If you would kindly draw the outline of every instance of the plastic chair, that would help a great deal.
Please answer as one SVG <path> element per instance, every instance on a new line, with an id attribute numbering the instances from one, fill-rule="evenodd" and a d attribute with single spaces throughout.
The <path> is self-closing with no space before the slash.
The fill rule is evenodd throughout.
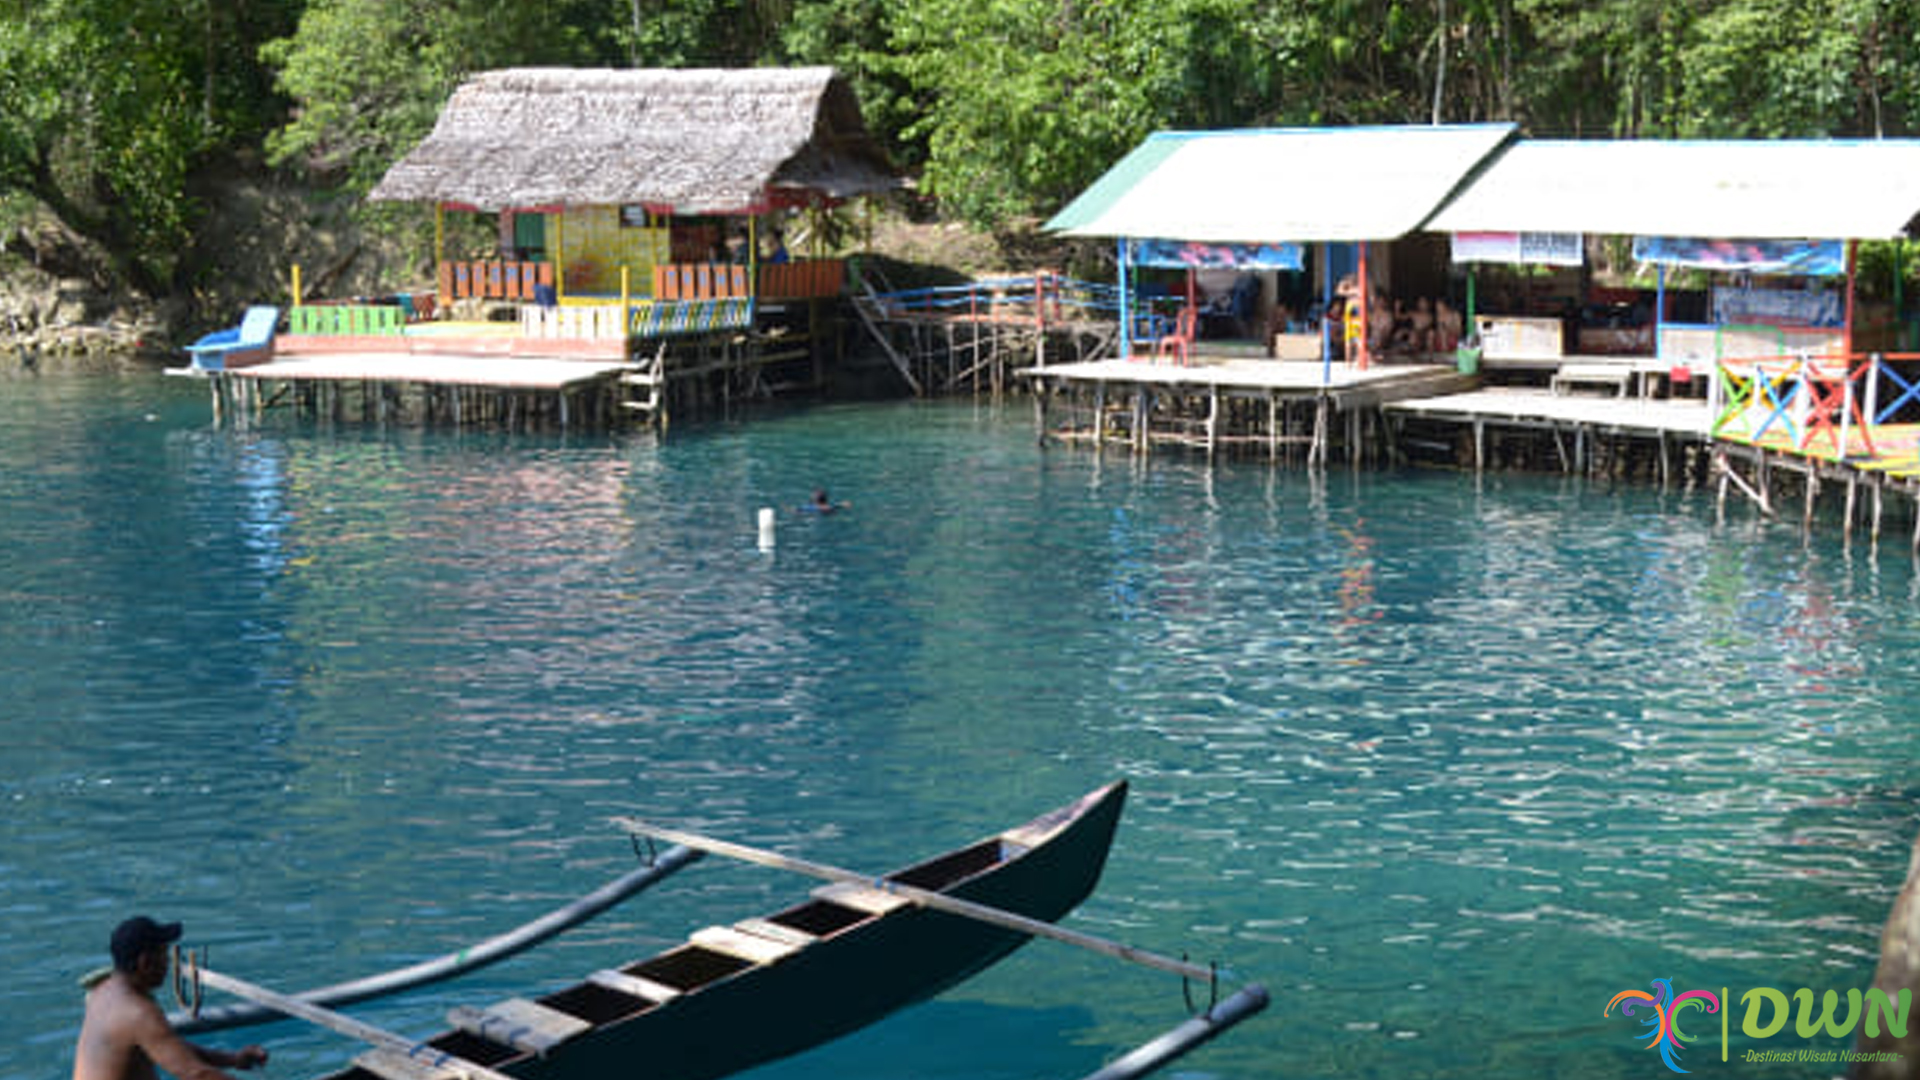
<path id="1" fill-rule="evenodd" d="M 247 309 L 240 326 L 207 334 L 186 349 L 190 356 L 192 369 L 202 371 L 225 371 L 228 358 L 234 353 L 261 350 L 270 347 L 279 316 L 279 308 L 272 306 L 254 306 Z"/>
<path id="2" fill-rule="evenodd" d="M 1173 331 L 1158 340 L 1155 347 L 1155 362 L 1177 354 L 1177 362 L 1184 367 L 1191 362 L 1190 347 L 1195 335 L 1197 311 L 1193 306 L 1186 306 L 1178 313 Z"/>

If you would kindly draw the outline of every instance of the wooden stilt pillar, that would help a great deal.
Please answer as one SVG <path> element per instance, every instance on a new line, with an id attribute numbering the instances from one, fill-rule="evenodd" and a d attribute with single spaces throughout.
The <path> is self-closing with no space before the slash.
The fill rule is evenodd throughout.
<path id="1" fill-rule="evenodd" d="M 1208 412 L 1205 429 L 1206 435 L 1206 452 L 1208 461 L 1212 462 L 1216 453 L 1220 407 L 1220 398 L 1218 385 L 1210 386 L 1208 405 Z"/>
<path id="2" fill-rule="evenodd" d="M 1713 467 L 1718 473 L 1718 481 L 1716 499 L 1716 521 L 1724 523 L 1725 507 L 1729 484 L 1730 463 L 1724 449 L 1715 449 L 1712 456 Z"/>

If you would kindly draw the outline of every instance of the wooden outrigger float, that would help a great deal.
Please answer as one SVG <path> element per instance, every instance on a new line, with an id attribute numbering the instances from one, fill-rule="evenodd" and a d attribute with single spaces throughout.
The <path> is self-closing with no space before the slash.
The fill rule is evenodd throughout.
<path id="1" fill-rule="evenodd" d="M 185 977 L 367 1042 L 374 1048 L 327 1080 L 448 1080 L 455 1077 L 524 1080 L 697 1080 L 723 1076 L 836 1039 L 962 981 L 1009 954 L 1033 936 L 1048 936 L 1189 977 L 1214 978 L 1212 970 L 1052 926 L 1092 892 L 1106 861 L 1127 789 L 1121 780 L 1054 812 L 948 853 L 878 878 L 671 830 L 622 820 L 632 831 L 670 835 L 683 846 L 829 878 L 806 901 L 768 916 L 702 929 L 679 946 L 534 999 L 514 999 L 485 1009 L 457 1008 L 448 1015 L 453 1029 L 420 1042 L 185 961 Z M 1265 990 L 1249 986 L 1100 1071 L 1107 1079 L 1145 1075 L 1265 1007 Z"/>

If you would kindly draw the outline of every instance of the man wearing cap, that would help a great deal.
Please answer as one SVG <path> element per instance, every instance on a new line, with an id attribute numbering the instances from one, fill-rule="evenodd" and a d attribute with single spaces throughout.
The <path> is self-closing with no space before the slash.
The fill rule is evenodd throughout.
<path id="1" fill-rule="evenodd" d="M 88 992 L 84 1022 L 77 1043 L 73 1080 L 154 1080 L 156 1066 L 180 1080 L 233 1080 L 221 1068 L 250 1069 L 266 1063 L 268 1054 L 253 1044 L 233 1053 L 195 1046 L 175 1033 L 151 993 L 166 981 L 170 963 L 169 947 L 182 936 L 180 923 L 161 924 L 143 915 L 124 921 L 111 936 L 113 972 Z"/>

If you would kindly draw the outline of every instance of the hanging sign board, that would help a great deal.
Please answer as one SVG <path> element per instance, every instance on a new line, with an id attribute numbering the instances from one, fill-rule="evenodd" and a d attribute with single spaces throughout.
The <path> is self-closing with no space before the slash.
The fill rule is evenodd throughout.
<path id="1" fill-rule="evenodd" d="M 1714 322 L 1723 325 L 1763 325 L 1838 328 L 1844 326 L 1844 299 L 1839 291 L 1826 289 L 1780 289 L 1729 287 L 1714 287 L 1711 293 Z"/>
<path id="2" fill-rule="evenodd" d="M 1210 243 L 1156 239 L 1135 239 L 1127 242 L 1128 261 L 1131 265 L 1170 268 L 1229 268 L 1251 270 L 1299 270 L 1304 267 L 1301 246 L 1291 243 Z"/>
<path id="3" fill-rule="evenodd" d="M 1501 232 L 1463 232 L 1451 234 L 1451 258 L 1454 263 L 1475 262 L 1579 267 L 1583 262 L 1583 235 L 1577 233 Z"/>

